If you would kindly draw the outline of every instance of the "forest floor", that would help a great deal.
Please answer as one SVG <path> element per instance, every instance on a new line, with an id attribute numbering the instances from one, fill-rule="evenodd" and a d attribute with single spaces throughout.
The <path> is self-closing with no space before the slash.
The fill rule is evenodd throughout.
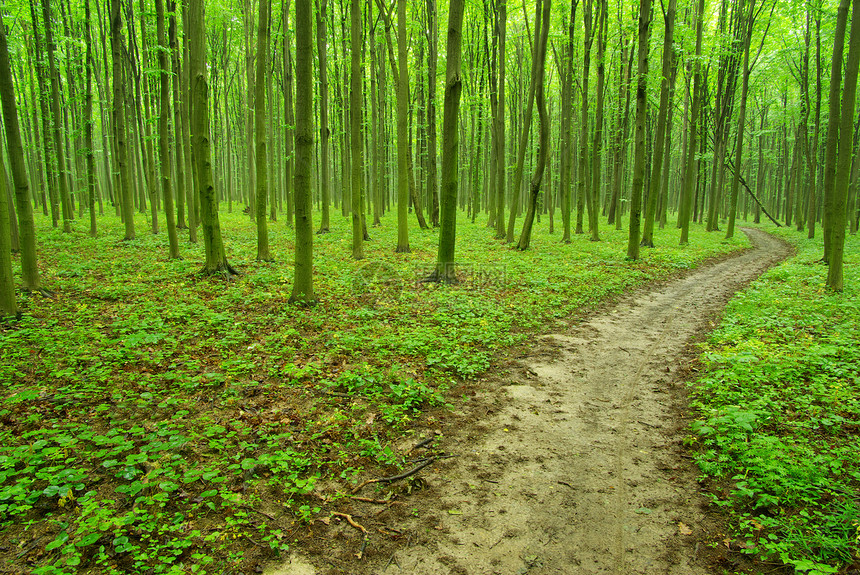
<path id="1" fill-rule="evenodd" d="M 376 483 L 357 492 L 369 501 L 350 500 L 330 522 L 328 536 L 302 548 L 306 554 L 264 571 L 271 574 L 387 573 L 487 575 L 713 573 L 735 568 L 719 516 L 710 510 L 697 479 L 699 472 L 682 443 L 689 434 L 686 384 L 698 356 L 692 344 L 713 327 L 730 296 L 791 253 L 790 245 L 761 231 L 746 230 L 755 248 L 719 260 L 675 279 L 638 289 L 582 319 L 557 322 L 551 333 L 518 346 L 519 352 L 481 378 L 453 391 L 472 397 L 439 421 L 435 442 L 416 451 L 441 455 L 432 465 L 404 481 L 391 484 L 386 494 Z M 400 500 L 380 505 L 395 492 L 404 495 Z"/>

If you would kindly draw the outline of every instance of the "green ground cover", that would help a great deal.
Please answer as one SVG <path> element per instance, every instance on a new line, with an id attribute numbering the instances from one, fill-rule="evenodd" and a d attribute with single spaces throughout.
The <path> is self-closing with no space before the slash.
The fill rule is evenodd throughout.
<path id="1" fill-rule="evenodd" d="M 0 545 L 6 569 L 34 573 L 215 573 L 238 563 L 246 572 L 302 541 L 303 525 L 326 512 L 326 503 L 347 495 L 350 484 L 408 466 L 394 440 L 427 429 L 425 409 L 466 400 L 448 391 L 462 379 L 481 375 L 508 347 L 522 343 L 556 319 L 567 319 L 633 286 L 695 266 L 705 259 L 748 246 L 745 236 L 727 242 L 694 226 L 689 247 L 679 248 L 677 229 L 657 230 L 655 250 L 644 250 L 641 262 L 625 262 L 626 235 L 605 229 L 599 244 L 577 235 L 569 246 L 547 232 L 547 219 L 537 226 L 530 252 L 519 253 L 492 239 L 492 231 L 461 218 L 458 230 L 458 261 L 463 262 L 460 286 L 417 283 L 435 259 L 437 232 L 411 230 L 412 254 L 394 254 L 396 227 L 393 217 L 385 217 L 382 228 L 371 228 L 364 262 L 351 260 L 348 221 L 336 216 L 330 234 L 315 237 L 315 278 L 320 304 L 310 310 L 290 306 L 293 234 L 282 222 L 269 225 L 275 263 L 254 263 L 255 235 L 246 215 L 221 213 L 229 262 L 242 273 L 233 281 L 200 277 L 202 249 L 181 236 L 182 261 L 167 261 L 167 235 L 151 236 L 142 215 L 137 215 L 138 240 L 122 243 L 120 221 L 106 217 L 97 239 L 88 238 L 81 222 L 71 236 L 51 228 L 48 220 L 37 215 L 40 263 L 44 287 L 56 291 L 56 298 L 20 296 L 24 319 L 0 326 Z"/>
<path id="2" fill-rule="evenodd" d="M 846 244 L 845 291 L 838 295 L 825 290 L 827 267 L 821 263 L 822 241 L 791 230 L 766 228 L 795 245 L 798 254 L 764 275 L 732 300 L 718 329 L 710 335 L 701 358 L 708 371 L 693 387 L 698 420 L 692 426 L 698 464 L 711 489 L 713 501 L 729 513 L 736 537 L 730 544 L 734 549 L 771 563 L 793 565 L 798 573 L 822 574 L 860 570 L 860 239 L 850 235 Z"/>

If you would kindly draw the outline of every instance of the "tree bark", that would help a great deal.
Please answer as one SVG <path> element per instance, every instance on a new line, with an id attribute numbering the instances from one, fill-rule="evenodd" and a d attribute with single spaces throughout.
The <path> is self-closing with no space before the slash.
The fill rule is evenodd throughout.
<path id="1" fill-rule="evenodd" d="M 328 233 L 330 226 L 330 180 L 329 149 L 330 129 L 329 131 L 327 56 L 326 46 L 328 41 L 327 32 L 326 13 L 328 0 L 316 0 L 316 8 L 317 36 L 316 38 L 319 68 L 319 122 L 320 142 L 319 146 L 320 162 L 320 179 L 319 186 L 322 211 L 320 228 L 317 233 Z"/>
<path id="2" fill-rule="evenodd" d="M 829 266 L 826 286 L 836 292 L 842 292 L 844 285 L 843 262 L 847 215 L 847 196 L 854 148 L 853 143 L 854 129 L 853 125 L 858 74 L 858 66 L 860 66 L 860 2 L 855 0 L 852 5 L 851 28 L 849 38 L 849 49 L 846 64 L 840 114 L 838 156 L 835 177 L 830 218 L 830 251 L 828 260 Z"/>
<path id="3" fill-rule="evenodd" d="M 668 178 L 668 174 L 663 174 L 663 158 L 665 151 L 667 122 L 669 110 L 669 96 L 672 89 L 670 82 L 673 78 L 672 69 L 674 65 L 674 51 L 673 46 L 674 24 L 676 8 L 676 0 L 669 0 L 668 6 L 664 14 L 665 27 L 662 60 L 662 76 L 660 100 L 654 143 L 654 150 L 652 160 L 652 171 L 650 177 L 644 228 L 641 245 L 647 247 L 654 247 L 653 235 L 657 201 L 660 191 L 662 181 Z"/>
<path id="4" fill-rule="evenodd" d="M 256 147 L 255 153 L 256 191 L 257 261 L 273 261 L 269 247 L 267 211 L 267 203 L 269 191 L 269 184 L 267 160 L 268 131 L 267 126 L 266 77 L 268 73 L 269 33 L 269 17 L 271 0 L 260 0 L 259 17 L 256 52 L 257 56 L 254 85 L 255 89 L 255 104 L 254 111 Z"/>
<path id="5" fill-rule="evenodd" d="M 538 156 L 534 174 L 530 182 L 530 195 L 528 209 L 525 217 L 522 231 L 518 242 L 517 249 L 523 251 L 529 248 L 533 223 L 535 217 L 542 179 L 547 161 L 550 131 L 549 120 L 547 112 L 544 85 L 545 67 L 549 27 L 551 0 L 543 0 L 543 13 L 541 19 L 536 24 L 536 30 L 540 29 L 537 43 L 533 52 L 533 57 L 537 62 L 535 74 L 537 104 L 540 124 L 540 131 Z M 541 10 L 541 0 L 537 0 L 536 13 Z"/>
<path id="6" fill-rule="evenodd" d="M 227 261 L 221 234 L 217 200 L 215 193 L 210 144 L 209 92 L 207 68 L 205 62 L 206 48 L 204 0 L 190 0 L 188 4 L 188 26 L 190 45 L 190 74 L 192 93 L 192 117 L 191 126 L 193 154 L 197 175 L 197 181 L 204 246 L 206 256 L 203 273 L 207 275 L 222 273 L 228 276 L 237 274 Z"/>
<path id="7" fill-rule="evenodd" d="M 352 231 L 352 255 L 355 260 L 364 259 L 364 215 L 362 207 L 362 197 L 364 193 L 363 179 L 364 163 L 364 144 L 363 113 L 362 108 L 363 100 L 361 58 L 362 49 L 361 10 L 360 0 L 350 0 L 351 39 L 350 100 L 350 141 L 352 161 L 351 167 Z M 406 30 L 401 30 L 404 36 Z M 401 73 L 405 72 L 404 68 Z"/>
<path id="8" fill-rule="evenodd" d="M 449 7 L 448 31 L 446 49 L 447 58 L 445 90 L 444 95 L 442 165 L 441 224 L 436 268 L 430 279 L 434 281 L 449 283 L 456 282 L 455 257 L 456 220 L 458 190 L 459 118 L 460 97 L 462 90 L 461 58 L 462 28 L 464 0 L 451 0 Z"/>
<path id="9" fill-rule="evenodd" d="M 311 187 L 311 161 L 313 142 L 312 112 L 313 108 L 313 83 L 312 70 L 313 50 L 311 0 L 296 0 L 296 86 L 295 133 L 296 154 L 294 187 L 295 201 L 296 238 L 294 282 L 290 302 L 302 305 L 312 305 L 316 303 L 313 285 L 313 233 Z"/>
<path id="10" fill-rule="evenodd" d="M 640 0 L 638 55 L 638 77 L 636 95 L 636 120 L 634 142 L 634 167 L 632 183 L 630 213 L 630 223 L 628 239 L 627 258 L 631 260 L 639 260 L 640 234 L 640 220 L 642 205 L 642 192 L 644 184 L 645 168 L 645 127 L 647 108 L 648 43 L 650 29 L 651 11 L 651 0 Z"/>
<path id="11" fill-rule="evenodd" d="M 693 200 L 693 192 L 696 186 L 696 175 L 698 171 L 698 162 L 696 155 L 698 132 L 697 125 L 701 103 L 702 77 L 700 58 L 702 46 L 702 34 L 704 18 L 704 0 L 699 0 L 696 15 L 696 44 L 695 53 L 696 57 L 693 64 L 693 94 L 690 112 L 689 124 L 690 128 L 684 162 L 685 175 L 684 175 L 679 214 L 681 232 L 679 244 L 684 245 L 688 244 L 690 219 L 695 207 Z"/>

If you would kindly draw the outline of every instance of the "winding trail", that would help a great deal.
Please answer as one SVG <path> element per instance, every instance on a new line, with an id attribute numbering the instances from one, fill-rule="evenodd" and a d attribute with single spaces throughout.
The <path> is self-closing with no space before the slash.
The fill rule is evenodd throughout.
<path id="1" fill-rule="evenodd" d="M 366 562 L 321 572 L 425 575 L 672 574 L 709 574 L 694 543 L 706 527 L 705 505 L 688 460 L 682 459 L 684 427 L 677 413 L 683 406 L 683 392 L 678 373 L 686 345 L 697 333 L 708 329 L 731 295 L 791 253 L 788 245 L 758 230 L 745 230 L 755 247 L 663 285 L 634 293 L 566 333 L 544 336 L 507 376 L 497 378 L 501 387 L 484 391 L 488 415 L 474 419 L 445 438 L 443 447 L 460 457 L 441 461 L 427 477 L 427 487 L 407 499 L 407 507 L 421 509 L 422 517 L 411 517 L 407 510 L 374 521 L 394 526 L 411 535 L 369 556 Z"/>

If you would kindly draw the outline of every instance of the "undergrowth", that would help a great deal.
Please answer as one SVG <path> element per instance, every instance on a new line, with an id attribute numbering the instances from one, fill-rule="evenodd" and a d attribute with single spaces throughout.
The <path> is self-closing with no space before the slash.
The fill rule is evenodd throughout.
<path id="1" fill-rule="evenodd" d="M 860 320 L 860 240 L 850 235 L 846 244 L 845 291 L 840 295 L 825 290 L 827 269 L 821 260 L 822 240 L 808 240 L 789 230 L 768 228 L 796 246 L 797 255 L 771 270 L 732 300 L 718 329 L 711 334 L 701 355 L 707 373 L 693 385 L 697 418 L 691 428 L 699 442 L 696 457 L 704 478 L 710 479 L 712 501 L 727 511 L 736 530 L 734 548 L 761 560 L 793 566 L 798 573 L 823 574 L 860 570 Z"/>
<path id="2" fill-rule="evenodd" d="M 527 340 L 553 320 L 568 319 L 613 294 L 747 245 L 744 237 L 728 242 L 694 228 L 690 246 L 678 248 L 675 228 L 656 232 L 657 249 L 645 250 L 641 262 L 624 261 L 625 233 L 606 229 L 597 244 L 580 235 L 566 246 L 539 224 L 529 252 L 521 254 L 492 239 L 492 230 L 462 220 L 458 230 L 459 285 L 422 284 L 435 259 L 437 231 L 411 230 L 412 253 L 394 254 L 396 226 L 391 216 L 371 231 L 364 261 L 351 260 L 348 220 L 335 217 L 331 233 L 315 237 L 315 282 L 320 304 L 312 308 L 290 307 L 294 234 L 282 221 L 269 226 L 275 263 L 254 263 L 255 229 L 244 214 L 221 214 L 229 262 L 242 273 L 233 281 L 201 276 L 203 246 L 188 244 L 186 231 L 181 234 L 182 260 L 167 260 L 167 235 L 152 236 L 141 214 L 136 215 L 138 238 L 124 243 L 118 218 L 101 218 L 99 238 L 88 238 L 80 221 L 72 234 L 63 234 L 38 215 L 39 262 L 43 285 L 56 293 L 56 298 L 18 294 L 24 319 L 0 325 L 0 545 L 4 570 L 37 574 L 108 573 L 218 573 L 234 566 L 248 573 L 309 536 L 311 524 L 354 483 L 377 474 L 396 473 L 407 464 L 395 440 L 433 428 L 424 411 L 455 401 L 447 392 L 459 379 L 482 375 L 504 349 Z"/>

